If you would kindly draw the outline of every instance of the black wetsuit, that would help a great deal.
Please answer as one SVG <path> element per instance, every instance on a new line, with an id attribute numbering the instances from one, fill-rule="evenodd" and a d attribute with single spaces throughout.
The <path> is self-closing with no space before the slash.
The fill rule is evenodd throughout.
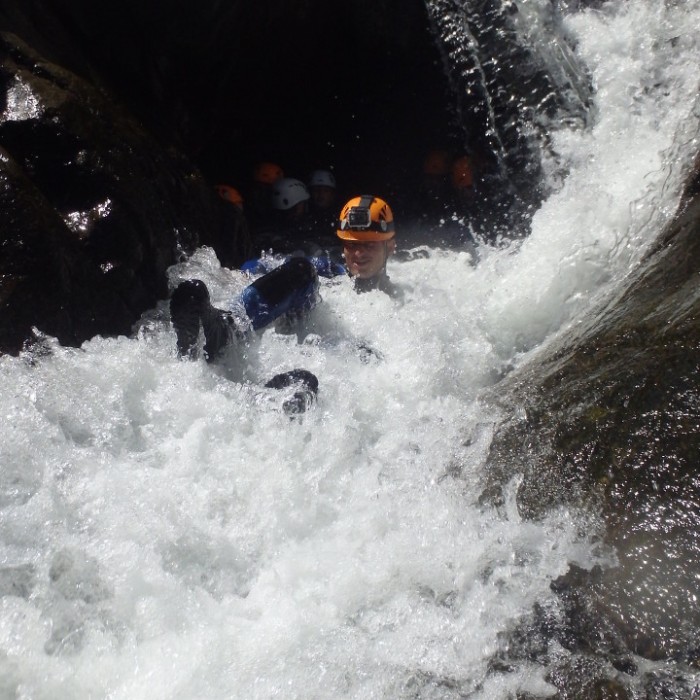
<path id="1" fill-rule="evenodd" d="M 182 356 L 191 355 L 195 351 L 201 322 L 206 340 L 204 350 L 207 360 L 212 361 L 221 355 L 228 344 L 232 339 L 243 340 L 250 331 L 262 329 L 285 314 L 300 315 L 311 310 L 319 300 L 318 291 L 318 275 L 312 263 L 304 257 L 293 257 L 253 282 L 233 302 L 229 310 L 219 309 L 211 305 L 209 293 L 204 283 L 199 280 L 188 280 L 180 284 L 171 296 L 170 305 L 171 318 L 177 334 L 178 351 Z"/>
<path id="2" fill-rule="evenodd" d="M 352 277 L 355 291 L 359 293 L 363 293 L 375 290 L 379 290 L 396 299 L 401 299 L 403 296 L 403 290 L 393 283 L 383 269 L 378 275 L 370 278 L 366 278 Z"/>
<path id="3" fill-rule="evenodd" d="M 307 258 L 290 258 L 280 266 L 256 280 L 243 291 L 238 302 L 243 308 L 247 317 L 247 328 L 242 328 L 233 312 L 212 307 L 206 285 L 199 280 L 188 280 L 181 283 L 173 293 L 170 302 L 171 319 L 176 332 L 178 352 L 182 356 L 193 357 L 195 352 L 201 324 L 205 335 L 204 351 L 207 361 L 212 361 L 219 357 L 233 338 L 242 342 L 250 331 L 262 328 L 285 314 L 301 315 L 309 311 L 318 301 L 318 276 L 314 267 Z M 293 393 L 282 405 L 284 412 L 291 417 L 304 413 L 315 401 L 318 389 L 318 379 L 310 372 L 303 369 L 296 369 L 276 375 L 264 386 L 276 389 L 290 389 Z"/>

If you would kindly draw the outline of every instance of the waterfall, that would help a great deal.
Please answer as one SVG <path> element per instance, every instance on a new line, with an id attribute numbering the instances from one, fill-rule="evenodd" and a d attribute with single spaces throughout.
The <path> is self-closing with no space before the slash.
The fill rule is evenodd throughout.
<path id="1" fill-rule="evenodd" d="M 497 161 L 500 174 L 504 181 L 513 180 L 522 187 L 526 183 L 533 189 L 533 179 L 539 180 L 542 152 L 548 150 L 553 132 L 561 128 L 583 128 L 592 122 L 591 85 L 585 67 L 573 52 L 571 37 L 565 32 L 561 13 L 550 0 L 533 0 L 518 2 L 507 0 L 428 0 L 426 4 L 443 60 L 447 77 L 452 89 L 455 108 L 462 124 L 468 124 L 467 114 L 475 116 Z"/>
<path id="2" fill-rule="evenodd" d="M 563 7 L 555 14 L 544 0 L 500 3 L 428 2 L 456 90 L 473 89 L 493 149 L 508 173 L 532 162 L 543 193 L 525 239 L 500 247 L 480 246 L 478 264 L 468 252 L 428 249 L 389 264 L 389 274 L 406 292 L 401 304 L 378 292 L 356 295 L 348 278 L 322 282 L 322 303 L 296 335 L 267 331 L 249 344 L 237 345 L 219 365 L 177 359 L 166 299 L 144 317 L 131 337 L 93 338 L 78 349 L 61 347 L 49 336 L 18 357 L 0 356 L 0 697 L 40 700 L 240 698 L 545 698 L 556 692 L 551 668 L 524 655 L 500 664 L 509 635 L 536 611 L 545 616 L 559 605 L 551 584 L 575 565 L 585 572 L 612 564 L 616 555 L 597 542 L 597 514 L 584 508 L 557 506 L 535 521 L 522 519 L 517 502 L 519 454 L 512 454 L 514 475 L 498 505 L 481 502 L 488 450 L 503 409 L 486 398 L 511 371 L 538 361 L 538 353 L 584 319 L 592 304 L 617 293 L 674 212 L 698 145 L 699 3 L 613 0 L 597 7 Z M 192 276 L 207 282 L 214 304 L 223 305 L 250 281 L 241 272 L 222 268 L 210 248 L 201 248 L 169 271 L 172 284 Z M 274 373 L 302 366 L 319 377 L 318 403 L 300 419 L 290 420 L 281 407 L 284 395 L 263 386 Z M 501 79 L 517 80 L 515 63 L 497 71 L 498 56 L 483 53 L 494 36 L 520 51 L 506 54 L 542 82 L 524 82 L 512 102 Z M 630 697 L 643 697 L 641 672 L 626 679 Z M 560 660 L 569 658 L 566 648 L 550 650 Z M 469 94 L 457 104 L 471 110 Z"/>

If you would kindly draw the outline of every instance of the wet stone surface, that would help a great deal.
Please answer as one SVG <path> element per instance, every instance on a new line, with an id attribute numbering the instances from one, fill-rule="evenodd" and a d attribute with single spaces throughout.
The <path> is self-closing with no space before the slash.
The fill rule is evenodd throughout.
<path id="1" fill-rule="evenodd" d="M 530 620 L 530 634 L 513 633 L 511 655 L 527 655 L 534 628 L 546 640 L 554 640 L 581 658 L 595 658 L 602 664 L 597 688 L 570 694 L 575 675 L 556 684 L 568 690 L 562 697 L 627 697 L 625 691 L 605 685 L 615 676 L 636 677 L 635 655 L 656 662 L 673 661 L 679 669 L 682 687 L 700 661 L 700 615 L 697 603 L 697 582 L 700 575 L 700 544 L 697 527 L 700 510 L 700 477 L 696 468 L 700 444 L 700 403 L 697 398 L 700 369 L 700 331 L 696 322 L 700 309 L 695 280 L 700 270 L 700 200 L 692 187 L 685 205 L 622 298 L 585 324 L 590 332 L 565 341 L 558 351 L 541 363 L 508 378 L 499 388 L 501 399 L 521 405 L 520 417 L 501 426 L 491 449 L 489 483 L 482 497 L 485 502 L 499 502 L 501 487 L 518 473 L 522 474 L 517 503 L 523 517 L 538 518 L 561 503 L 586 508 L 597 514 L 600 546 L 615 554 L 617 565 L 588 571 L 572 567 L 567 575 L 551 584 L 562 604 L 550 629 Z M 643 682 L 651 688 L 671 682 L 654 674 Z"/>
<path id="2" fill-rule="evenodd" d="M 95 335 L 130 334 L 133 322 L 168 293 L 165 271 L 183 253 L 205 243 L 219 249 L 228 264 L 242 262 L 244 252 L 235 250 L 236 221 L 224 219 L 221 204 L 188 160 L 165 148 L 143 130 L 136 121 L 100 89 L 42 57 L 12 34 L 0 36 L 0 97 L 5 108 L 0 117 L 0 211 L 2 258 L 0 262 L 0 351 L 16 353 L 32 334 L 32 327 L 58 338 L 63 345 L 78 345 Z"/>

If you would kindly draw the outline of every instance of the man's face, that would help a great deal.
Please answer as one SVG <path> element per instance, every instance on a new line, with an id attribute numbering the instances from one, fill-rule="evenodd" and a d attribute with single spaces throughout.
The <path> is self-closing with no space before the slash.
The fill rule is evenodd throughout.
<path id="1" fill-rule="evenodd" d="M 388 241 L 370 241 L 364 242 L 344 241 L 344 255 L 347 267 L 350 275 L 363 279 L 373 278 L 383 269 L 387 258 L 395 251 L 395 243 L 393 239 Z"/>

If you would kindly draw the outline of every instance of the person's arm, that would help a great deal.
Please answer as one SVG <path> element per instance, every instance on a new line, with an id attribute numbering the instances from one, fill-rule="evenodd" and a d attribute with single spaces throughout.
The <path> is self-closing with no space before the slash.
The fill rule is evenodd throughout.
<path id="1" fill-rule="evenodd" d="M 263 255 L 265 256 L 248 260 L 241 265 L 240 270 L 252 275 L 262 275 L 267 273 L 278 267 L 287 260 L 288 256 Z"/>
<path id="2" fill-rule="evenodd" d="M 328 256 L 319 256 L 309 258 L 311 262 L 315 267 L 318 274 L 323 277 L 330 278 L 347 274 L 345 266 L 333 260 Z"/>
<path id="3" fill-rule="evenodd" d="M 285 262 L 291 257 L 297 256 L 266 256 L 248 260 L 241 265 L 240 270 L 253 275 L 260 275 L 265 274 L 278 267 Z M 325 277 L 330 278 L 347 274 L 345 266 L 335 261 L 330 256 L 324 255 L 319 256 L 308 256 L 307 258 L 315 268 L 319 275 Z"/>

